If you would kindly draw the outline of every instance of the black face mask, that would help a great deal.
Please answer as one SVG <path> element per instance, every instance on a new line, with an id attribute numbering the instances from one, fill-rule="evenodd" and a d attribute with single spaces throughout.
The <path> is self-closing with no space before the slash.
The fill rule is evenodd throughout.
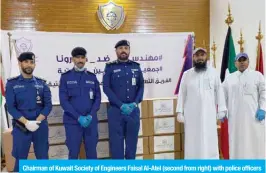
<path id="1" fill-rule="evenodd" d="M 193 61 L 193 64 L 195 68 L 195 71 L 200 72 L 201 71 L 205 71 L 207 68 L 207 62 L 206 61 L 202 62 L 197 62 Z"/>

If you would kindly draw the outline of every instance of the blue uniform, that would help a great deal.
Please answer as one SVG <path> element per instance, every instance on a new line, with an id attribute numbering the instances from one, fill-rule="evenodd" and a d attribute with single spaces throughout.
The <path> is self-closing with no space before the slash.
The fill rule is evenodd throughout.
<path id="1" fill-rule="evenodd" d="M 96 159 L 97 157 L 96 149 L 98 141 L 98 130 L 97 123 L 98 125 L 97 112 L 100 108 L 101 100 L 101 93 L 98 80 L 97 81 L 96 75 L 86 70 L 81 72 L 76 71 L 73 69 L 66 72 L 61 75 L 59 90 L 60 103 L 64 111 L 63 121 L 64 123 L 66 135 L 66 144 L 68 148 L 69 152 L 69 159 L 78 159 L 82 138 L 84 138 L 86 154 L 87 159 Z M 84 128 L 79 124 L 78 119 L 81 116 L 85 116 L 89 114 L 92 116 L 92 121 L 88 128 Z"/>
<path id="2" fill-rule="evenodd" d="M 143 100 L 144 84 L 143 75 L 139 64 L 133 61 L 121 62 L 117 60 L 106 64 L 104 77 L 103 78 L 103 91 L 107 96 L 109 100 L 110 104 L 110 108 L 108 111 L 108 122 L 110 143 L 110 147 L 111 155 L 113 159 L 135 159 L 138 136 L 140 121 L 140 111 L 138 107 L 134 109 L 132 113 L 128 116 L 122 114 L 120 109 L 123 103 L 134 103 L 138 104 Z M 124 139 L 126 146 L 125 155 L 124 153 Z"/>
<path id="3" fill-rule="evenodd" d="M 39 115 L 41 114 L 47 117 L 52 109 L 51 97 L 51 93 L 49 88 L 46 84 L 45 80 L 37 77 L 34 77 L 30 79 L 26 79 L 21 75 L 19 76 L 8 79 L 6 86 L 6 102 L 8 111 L 13 118 L 17 120 L 23 116 L 29 120 L 36 120 Z M 12 154 L 16 160 L 14 171 L 18 172 L 19 167 L 18 163 L 20 159 L 27 159 L 31 143 L 32 141 L 34 145 L 34 151 L 37 159 L 48 159 L 48 151 L 49 147 L 48 140 L 48 127 L 47 118 L 41 122 L 38 129 L 34 132 L 29 131 L 26 133 L 22 131 L 17 126 L 13 126 L 12 136 L 13 134 L 13 149 Z"/>

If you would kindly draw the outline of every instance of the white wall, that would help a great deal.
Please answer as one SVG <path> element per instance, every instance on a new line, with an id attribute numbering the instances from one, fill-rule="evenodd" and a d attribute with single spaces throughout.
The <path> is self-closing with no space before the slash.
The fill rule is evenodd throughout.
<path id="1" fill-rule="evenodd" d="M 244 47 L 244 51 L 249 54 L 250 60 L 250 68 L 255 70 L 256 64 L 256 55 L 257 41 L 254 37 L 258 34 L 259 22 L 261 20 L 261 25 L 262 33 L 264 37 L 262 41 L 264 61 L 265 64 L 265 42 L 266 38 L 265 33 L 265 0 L 210 0 L 210 38 L 211 48 L 214 39 L 216 43 L 217 47 L 216 56 L 216 65 L 220 72 L 223 49 L 227 30 L 228 26 L 225 22 L 228 12 L 228 2 L 230 3 L 232 16 L 233 16 L 234 20 L 233 24 L 231 25 L 236 52 L 236 53 L 240 53 L 240 47 L 238 43 L 237 43 L 240 38 L 240 29 L 242 29 L 243 37 L 245 41 Z"/>

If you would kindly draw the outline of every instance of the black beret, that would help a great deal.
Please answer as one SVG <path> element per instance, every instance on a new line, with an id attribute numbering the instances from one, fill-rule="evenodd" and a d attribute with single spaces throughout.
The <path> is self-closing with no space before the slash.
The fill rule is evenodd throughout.
<path id="1" fill-rule="evenodd" d="M 129 41 L 125 40 L 120 40 L 120 41 L 116 43 L 115 48 L 119 47 L 120 46 L 130 46 L 130 45 Z"/>
<path id="2" fill-rule="evenodd" d="M 25 60 L 35 60 L 35 54 L 31 52 L 24 52 L 20 54 L 18 58 L 19 61 L 21 62 Z"/>
<path id="3" fill-rule="evenodd" d="M 83 47 L 77 47 L 73 49 L 71 53 L 72 57 L 81 56 L 86 56 L 87 52 Z"/>

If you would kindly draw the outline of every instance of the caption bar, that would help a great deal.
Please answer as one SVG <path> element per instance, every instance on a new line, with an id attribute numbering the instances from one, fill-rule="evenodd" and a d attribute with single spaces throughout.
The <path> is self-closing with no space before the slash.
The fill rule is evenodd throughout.
<path id="1" fill-rule="evenodd" d="M 49 172 L 77 172 L 81 173 L 86 172 L 106 172 L 110 173 L 125 172 L 202 172 L 200 173 L 209 172 L 223 172 L 228 173 L 245 172 L 260 173 L 265 172 L 265 160 L 205 160 L 140 160 L 100 160 L 38 160 L 20 160 L 20 168 L 19 172 L 32 172 L 36 173 L 40 172 L 44 173 Z"/>

